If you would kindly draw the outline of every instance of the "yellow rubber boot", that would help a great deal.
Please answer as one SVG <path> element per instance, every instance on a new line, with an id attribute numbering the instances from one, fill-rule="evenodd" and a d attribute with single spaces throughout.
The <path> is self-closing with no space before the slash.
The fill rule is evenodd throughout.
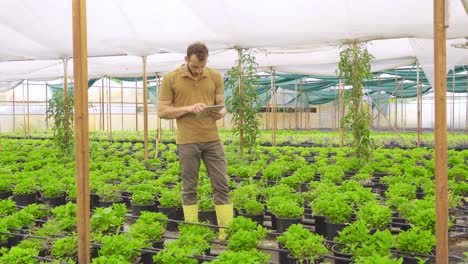
<path id="1" fill-rule="evenodd" d="M 193 204 L 195 205 L 183 205 L 184 220 L 187 222 L 198 222 L 198 204 Z"/>
<path id="2" fill-rule="evenodd" d="M 215 209 L 217 218 L 218 225 L 221 226 L 227 226 L 233 219 L 233 204 L 231 203 L 232 204 L 219 205 L 215 205 Z M 226 237 L 225 228 L 220 228 L 219 230 L 218 239 L 221 241 L 225 241 Z"/>

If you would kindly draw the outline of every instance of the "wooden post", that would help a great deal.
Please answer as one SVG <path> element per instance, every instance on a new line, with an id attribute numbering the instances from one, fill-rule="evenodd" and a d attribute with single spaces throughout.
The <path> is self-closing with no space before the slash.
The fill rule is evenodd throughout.
<path id="1" fill-rule="evenodd" d="M 394 112 L 395 116 L 394 124 L 395 128 L 398 128 L 398 80 L 397 69 L 395 69 L 395 102 L 395 108 Z"/>
<path id="2" fill-rule="evenodd" d="M 343 99 L 344 87 L 344 86 L 341 79 L 339 81 L 339 101 L 340 101 L 339 105 L 340 111 L 338 123 L 339 123 L 340 142 L 340 147 L 343 147 L 344 143 L 344 132 L 343 128 L 341 124 L 341 120 L 344 116 L 345 112 Z"/>
<path id="3" fill-rule="evenodd" d="M 238 56 L 238 74 L 239 72 L 238 81 L 238 89 L 239 97 L 242 98 L 242 94 L 243 89 L 242 85 L 243 77 L 243 67 L 242 54 L 242 50 L 241 48 L 237 48 Z M 243 148 L 244 146 L 243 133 L 243 113 L 242 109 L 239 109 L 239 136 L 240 156 L 242 161 L 244 156 L 244 152 Z"/>
<path id="4" fill-rule="evenodd" d="M 27 127 L 27 136 L 30 137 L 30 98 L 29 93 L 30 95 L 29 84 L 29 80 L 26 81 L 27 95 Z"/>
<path id="5" fill-rule="evenodd" d="M 300 80 L 300 99 L 301 97 L 300 106 L 300 128 L 302 128 L 303 111 L 303 88 L 302 77 Z"/>
<path id="6" fill-rule="evenodd" d="M 46 112 L 47 113 L 48 110 L 48 91 L 47 82 L 44 83 L 46 83 L 45 87 L 46 103 L 45 101 Z M 49 120 L 46 113 L 46 118 L 45 120 L 46 122 L 46 130 L 48 130 L 48 120 Z"/>
<path id="7" fill-rule="evenodd" d="M 65 124 L 66 129 L 65 134 L 65 142 L 68 144 L 70 141 L 70 117 L 69 100 L 68 79 L 68 72 L 67 68 L 68 64 L 68 60 L 69 59 L 65 58 L 63 59 L 64 69 L 63 87 L 64 89 L 64 104 Z"/>
<path id="8" fill-rule="evenodd" d="M 105 120 L 105 111 L 104 104 L 105 98 L 104 91 L 104 78 L 105 77 L 101 78 L 101 88 L 100 93 L 101 91 L 100 98 L 100 105 L 101 111 L 100 111 L 102 131 L 106 129 Z"/>
<path id="9" fill-rule="evenodd" d="M 381 106 L 381 83 L 380 74 L 378 77 L 378 105 L 377 120 L 377 124 L 378 130 L 380 133 L 380 118 L 381 112 L 380 114 Z"/>
<path id="10" fill-rule="evenodd" d="M 137 80 L 135 80 L 135 117 L 136 127 L 136 131 L 138 131 L 138 93 L 137 89 L 138 83 L 137 85 Z"/>
<path id="11" fill-rule="evenodd" d="M 316 110 L 317 113 L 318 111 L 318 127 L 319 129 L 322 128 L 321 119 L 321 112 L 320 105 L 317 105 Z"/>
<path id="12" fill-rule="evenodd" d="M 25 94 L 24 81 L 22 84 L 22 97 L 23 113 L 23 127 L 24 137 L 28 136 L 27 135 L 26 124 L 27 123 L 26 120 L 26 116 L 25 99 Z"/>
<path id="13" fill-rule="evenodd" d="M 123 108 L 124 110 L 123 105 L 123 81 L 121 81 L 121 127 L 123 132 L 124 130 L 124 122 L 123 119 L 124 121 L 123 113 L 124 112 Z"/>
<path id="14" fill-rule="evenodd" d="M 285 123 L 286 105 L 285 107 L 285 96 L 286 94 L 284 88 L 283 91 L 283 96 L 282 101 L 283 109 L 281 117 L 282 115 L 282 129 L 285 129 L 286 128 Z"/>
<path id="15" fill-rule="evenodd" d="M 455 74 L 455 68 L 454 66 L 452 73 L 452 132 L 454 135 L 455 131 L 455 97 L 455 79 L 456 81 Z"/>
<path id="16" fill-rule="evenodd" d="M 403 129 L 403 132 L 405 132 L 404 127 L 404 119 L 403 121 L 404 113 L 404 103 L 406 103 L 405 100 L 403 85 L 400 85 L 401 94 L 402 98 L 400 102 L 400 129 Z"/>
<path id="17" fill-rule="evenodd" d="M 16 88 L 17 87 L 13 88 L 13 133 L 17 132 L 16 131 L 16 113 L 15 96 L 15 92 Z M 468 86 L 467 89 L 468 91 Z"/>
<path id="18" fill-rule="evenodd" d="M 76 164 L 77 211 L 78 251 L 78 263 L 83 264 L 90 264 L 90 201 L 89 178 L 89 143 L 88 96 L 87 41 L 86 20 L 86 0 L 73 0 L 73 53 L 75 89 L 74 88 L 75 110 L 75 134 L 76 142 L 75 146 Z"/>
<path id="19" fill-rule="evenodd" d="M 143 55 L 142 59 L 143 69 L 143 107 L 144 121 L 143 119 L 144 125 L 144 148 L 145 160 L 149 159 L 148 158 L 148 105 L 148 101 L 147 97 L 148 93 L 147 84 L 147 76 L 146 67 L 147 57 Z"/>
<path id="20" fill-rule="evenodd" d="M 154 158 L 157 158 L 159 149 L 158 149 L 161 138 L 161 120 L 158 114 L 156 120 L 157 121 L 156 124 L 157 125 L 156 130 L 155 149 L 155 154 Z M 156 97 L 159 97 L 159 93 L 161 82 L 160 83 L 160 78 L 156 72 L 156 74 L 157 82 L 155 90 Z"/>
<path id="21" fill-rule="evenodd" d="M 416 81 L 417 89 L 417 147 L 420 147 L 420 143 L 421 125 L 421 90 L 419 66 L 419 62 L 418 61 L 417 68 L 417 77 Z"/>
<path id="22" fill-rule="evenodd" d="M 444 0 L 434 0 L 434 73 L 435 78 L 434 82 L 435 90 L 435 154 L 435 164 L 436 188 L 435 192 L 436 196 L 435 200 L 436 204 L 436 263 L 448 263 L 448 182 L 447 171 L 447 137 L 446 92 L 446 33 L 445 20 L 446 4 Z"/>
<path id="23" fill-rule="evenodd" d="M 0 121 L 0 153 L 2 151 L 2 147 L 1 140 L 2 137 L 1 132 L 1 119 Z"/>
<path id="24" fill-rule="evenodd" d="M 298 126 L 297 126 L 298 124 L 298 112 L 297 110 L 298 106 L 297 101 L 298 97 L 297 84 L 297 78 L 295 81 L 295 92 L 294 96 L 295 100 L 295 109 L 294 113 L 295 119 L 295 127 L 297 130 Z"/>
<path id="25" fill-rule="evenodd" d="M 272 142 L 273 146 L 276 146 L 276 138 L 277 118 L 277 103 L 275 81 L 275 69 L 271 68 L 271 83 L 272 97 L 273 109 L 272 107 L 273 112 L 273 116 L 272 123 L 273 123 L 272 128 Z"/>
<path id="26" fill-rule="evenodd" d="M 465 131 L 468 131 L 468 74 L 467 72 L 467 77 L 466 94 L 466 106 L 465 111 L 466 109 L 465 116 Z"/>
<path id="27" fill-rule="evenodd" d="M 109 136 L 109 140 L 113 141 L 112 140 L 112 108 L 111 110 L 112 105 L 111 86 L 111 81 L 109 77 L 107 78 L 108 82 L 108 112 L 108 122 Z"/>

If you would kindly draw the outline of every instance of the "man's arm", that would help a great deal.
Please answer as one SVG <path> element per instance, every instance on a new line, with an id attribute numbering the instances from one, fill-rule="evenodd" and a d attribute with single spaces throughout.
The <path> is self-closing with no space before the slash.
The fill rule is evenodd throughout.
<path id="1" fill-rule="evenodd" d="M 173 100 L 174 96 L 172 88 L 171 77 L 165 77 L 162 82 L 160 95 L 158 99 L 158 106 L 157 110 L 158 112 L 158 116 L 163 119 L 176 119 L 190 113 L 198 113 L 202 111 L 205 106 L 206 105 L 202 103 L 198 103 L 190 106 L 180 107 L 173 107 Z"/>
<path id="2" fill-rule="evenodd" d="M 168 105 L 164 102 L 163 101 L 159 101 L 158 110 L 158 114 L 160 118 L 165 119 L 176 119 L 190 113 L 194 113 L 196 114 L 201 112 L 206 105 L 202 103 L 198 103 L 190 106 L 180 107 L 173 107 L 172 105 Z"/>
<path id="3" fill-rule="evenodd" d="M 216 111 L 212 111 L 207 114 L 212 118 L 216 120 L 218 120 L 222 118 L 226 115 L 227 110 L 226 107 L 223 107 L 222 109 L 217 112 Z M 224 105 L 224 95 L 222 94 L 217 94 L 215 97 L 215 104 L 218 105 Z"/>

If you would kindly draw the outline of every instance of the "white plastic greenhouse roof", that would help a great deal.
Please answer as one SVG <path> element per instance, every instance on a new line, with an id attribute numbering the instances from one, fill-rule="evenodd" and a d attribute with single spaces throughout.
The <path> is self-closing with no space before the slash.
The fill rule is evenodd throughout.
<path id="1" fill-rule="evenodd" d="M 225 71 L 233 66 L 237 57 L 233 47 L 258 48 L 257 59 L 261 69 L 272 67 L 281 72 L 324 75 L 335 75 L 339 58 L 339 46 L 346 40 L 370 41 L 368 47 L 375 58 L 372 64 L 374 71 L 393 68 L 414 63 L 417 58 L 424 67 L 431 62 L 433 51 L 433 0 L 331 0 L 323 1 L 301 0 L 206 0 L 202 1 L 182 0 L 161 1 L 147 0 L 96 0 L 87 2 L 88 61 L 90 78 L 105 76 L 142 76 L 142 56 L 148 56 L 147 69 L 149 75 L 163 75 L 183 62 L 186 45 L 198 40 L 206 42 L 210 49 L 209 66 Z M 72 41 L 72 0 L 1 0 L 0 8 L 0 90 L 5 90 L 19 80 L 47 80 L 63 77 L 63 58 L 70 58 L 73 52 Z M 449 26 L 447 30 L 447 68 L 468 63 L 468 50 L 451 47 L 452 43 L 464 43 L 468 33 L 468 17 L 460 0 L 449 0 Z M 73 62 L 68 60 L 68 75 L 73 76 Z"/>

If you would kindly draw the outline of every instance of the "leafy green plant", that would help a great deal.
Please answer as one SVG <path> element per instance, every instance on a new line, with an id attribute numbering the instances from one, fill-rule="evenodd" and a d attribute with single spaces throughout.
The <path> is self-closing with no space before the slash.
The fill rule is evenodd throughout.
<path id="1" fill-rule="evenodd" d="M 370 256 L 361 257 L 357 258 L 355 262 L 357 264 L 401 264 L 403 263 L 403 259 L 402 258 L 396 259 L 394 259 L 390 256 L 392 255 L 382 255 L 374 254 Z"/>
<path id="2" fill-rule="evenodd" d="M 359 211 L 357 211 L 357 219 L 362 221 L 370 228 L 374 228 L 379 229 L 386 228 L 392 219 L 392 213 L 391 209 L 387 207 L 376 202 L 369 202 L 360 207 Z"/>
<path id="3" fill-rule="evenodd" d="M 65 232 L 69 232 L 75 229 L 76 229 L 77 219 L 77 205 L 73 203 L 70 202 L 65 205 L 55 207 L 55 208 L 51 209 L 51 213 L 55 216 L 54 221 L 56 221 L 56 226 L 58 226 L 61 230 Z"/>
<path id="4" fill-rule="evenodd" d="M 101 208 L 96 208 L 94 213 L 91 218 L 91 227 L 93 231 L 105 232 L 108 231 L 119 231 L 123 226 L 125 218 L 125 215 L 128 211 L 124 204 L 113 204 L 113 207 Z"/>
<path id="5" fill-rule="evenodd" d="M 13 194 L 18 195 L 32 194 L 36 193 L 37 184 L 32 177 L 25 177 L 17 182 L 13 190 Z"/>
<path id="6" fill-rule="evenodd" d="M 0 200 L 0 216 L 3 216 L 10 215 L 17 211 L 16 204 L 11 198 L 8 199 Z"/>
<path id="7" fill-rule="evenodd" d="M 182 206 L 182 201 L 180 193 L 180 187 L 175 187 L 177 188 L 169 189 L 163 189 L 161 192 L 161 196 L 159 199 L 160 205 L 165 208 L 181 208 Z"/>
<path id="8" fill-rule="evenodd" d="M 101 184 L 103 185 L 99 185 L 96 192 L 100 199 L 100 201 L 109 202 L 118 202 L 122 200 L 119 190 L 117 185 L 109 184 Z"/>
<path id="9" fill-rule="evenodd" d="M 274 198 L 267 200 L 267 204 L 268 210 L 277 216 L 281 218 L 288 218 L 301 219 L 303 215 L 304 211 L 304 208 L 293 201 L 286 199 L 282 197 L 276 197 L 276 199 Z"/>
<path id="10" fill-rule="evenodd" d="M 259 215 L 263 214 L 264 210 L 264 205 L 259 202 L 255 200 L 249 200 L 244 204 L 244 208 L 243 208 L 246 214 L 253 215 Z"/>
<path id="11" fill-rule="evenodd" d="M 353 210 L 352 206 L 347 201 L 347 196 L 342 193 L 321 193 L 311 204 L 314 213 L 325 216 L 329 222 L 336 224 L 344 224 L 349 222 L 349 219 Z"/>
<path id="12" fill-rule="evenodd" d="M 338 242 L 344 243 L 343 247 L 341 248 L 342 252 L 353 254 L 355 254 L 356 250 L 369 240 L 371 236 L 369 230 L 364 222 L 360 221 L 357 221 L 345 227 L 339 234 L 337 238 L 334 239 Z"/>
<path id="13" fill-rule="evenodd" d="M 231 91 L 232 95 L 227 97 L 226 104 L 230 106 L 228 110 L 232 115 L 232 120 L 234 124 L 233 131 L 235 135 L 239 135 L 242 140 L 240 143 L 240 151 L 241 159 L 243 159 L 244 153 L 244 144 L 250 150 L 254 148 L 257 144 L 260 123 L 258 119 L 259 114 L 258 110 L 261 105 L 255 88 L 256 72 L 256 68 L 258 65 L 255 60 L 255 56 L 253 55 L 252 51 L 247 49 L 237 48 L 238 54 L 237 66 L 232 67 L 225 75 L 228 79 L 226 85 L 226 90 Z"/>
<path id="14" fill-rule="evenodd" d="M 396 248 L 401 251 L 407 252 L 411 252 L 421 254 L 426 254 L 430 253 L 435 245 L 436 241 L 434 234 L 429 230 L 423 230 L 418 227 L 413 227 L 405 232 L 400 232 L 397 241 Z"/>
<path id="15" fill-rule="evenodd" d="M 77 237 L 78 236 L 75 235 L 71 236 L 58 239 L 52 243 L 52 248 L 51 253 L 54 257 L 59 258 L 75 258 L 77 257 L 78 249 L 78 242 Z"/>
<path id="16" fill-rule="evenodd" d="M 232 251 L 228 250 L 221 253 L 216 259 L 211 262 L 213 264 L 236 263 L 248 263 L 265 264 L 269 263 L 270 255 L 266 254 L 255 249 L 245 251 Z"/>
<path id="17" fill-rule="evenodd" d="M 345 85 L 352 85 L 352 89 L 346 90 L 343 98 L 344 105 L 348 110 L 341 122 L 340 126 L 348 131 L 352 131 L 353 139 L 351 144 L 353 151 L 353 155 L 358 159 L 361 164 L 368 162 L 371 156 L 373 147 L 373 143 L 370 137 L 370 130 L 371 118 L 369 113 L 362 105 L 363 88 L 365 85 L 365 80 L 373 78 L 370 61 L 374 58 L 368 51 L 365 45 L 360 45 L 356 43 L 348 43 L 340 53 L 340 61 L 338 65 L 338 76 L 343 80 Z"/>
<path id="18" fill-rule="evenodd" d="M 345 175 L 343 170 L 341 167 L 334 165 L 327 165 L 329 166 L 320 167 L 318 170 L 318 171 L 321 175 L 323 180 L 329 181 L 336 184 L 337 183 L 341 182 L 344 176 Z"/>
<path id="19" fill-rule="evenodd" d="M 68 96 L 66 102 L 64 92 L 63 90 L 56 89 L 53 93 L 52 99 L 49 99 L 49 106 L 46 113 L 47 115 L 47 119 L 54 119 L 53 133 L 54 131 L 54 141 L 58 148 L 66 155 L 71 155 L 74 150 L 74 135 L 72 123 L 73 123 L 74 117 L 73 104 L 74 106 L 73 96 Z"/>
<path id="20" fill-rule="evenodd" d="M 5 192 L 11 190 L 11 189 L 13 185 L 13 180 L 11 176 L 11 174 L 7 173 L 1 173 L 0 171 L 0 192 Z"/>
<path id="21" fill-rule="evenodd" d="M 255 231 L 257 228 L 258 224 L 250 219 L 240 216 L 237 217 L 233 219 L 233 220 L 228 226 L 226 230 L 226 233 L 228 237 L 236 233 L 241 230 L 251 231 Z"/>
<path id="22" fill-rule="evenodd" d="M 246 251 L 254 249 L 265 239 L 268 232 L 263 226 L 257 225 L 256 228 L 251 230 L 241 229 L 236 232 L 228 237 L 228 244 L 227 249 L 234 251 Z M 229 230 L 229 224 L 228 227 Z"/>
<path id="23" fill-rule="evenodd" d="M 129 239 L 127 234 L 116 234 L 118 235 L 104 236 L 102 239 L 102 245 L 99 251 L 99 256 L 112 256 L 119 255 L 123 256 L 125 260 L 131 262 L 135 261 L 139 253 L 138 250 L 147 247 L 151 246 L 150 243 L 146 242 L 142 239 L 137 238 Z"/>
<path id="24" fill-rule="evenodd" d="M 45 183 L 42 184 L 42 193 L 44 197 L 51 198 L 59 197 L 63 195 L 64 193 L 64 189 L 65 189 L 62 183 L 59 181 L 52 180 L 52 182 L 49 178 L 49 181 Z"/>
<path id="25" fill-rule="evenodd" d="M 395 246 L 395 237 L 391 234 L 390 230 L 387 229 L 382 231 L 378 229 L 373 235 L 369 237 L 369 240 L 362 243 L 360 247 L 356 248 L 355 253 L 354 251 L 355 258 L 365 257 L 375 255 L 375 254 L 383 256 L 391 255 L 391 251 Z"/>
<path id="26" fill-rule="evenodd" d="M 301 224 L 294 224 L 289 227 L 285 233 L 277 238 L 278 242 L 284 243 L 284 247 L 290 250 L 292 256 L 299 259 L 300 262 L 305 261 L 310 261 L 306 263 L 314 263 L 315 260 L 324 255 L 328 252 L 327 248 L 323 245 L 324 238 L 321 236 L 316 234 L 312 234 L 309 230 L 305 229 Z"/>
<path id="27" fill-rule="evenodd" d="M 5 247 L 1 249 L 0 250 L 0 263 L 17 264 L 34 264 L 38 263 L 38 259 L 35 259 L 34 256 L 37 256 L 39 252 L 36 250 L 32 248 L 28 248 L 14 247 L 10 249 L 9 249 Z"/>
<path id="28" fill-rule="evenodd" d="M 134 191 L 132 194 L 132 204 L 137 205 L 149 205 L 154 204 L 154 194 L 150 192 L 144 191 Z"/>
<path id="29" fill-rule="evenodd" d="M 131 264 L 124 256 L 120 255 L 111 255 L 107 256 L 101 256 L 92 259 L 92 264 L 110 264 L 108 263 L 117 264 Z"/>

